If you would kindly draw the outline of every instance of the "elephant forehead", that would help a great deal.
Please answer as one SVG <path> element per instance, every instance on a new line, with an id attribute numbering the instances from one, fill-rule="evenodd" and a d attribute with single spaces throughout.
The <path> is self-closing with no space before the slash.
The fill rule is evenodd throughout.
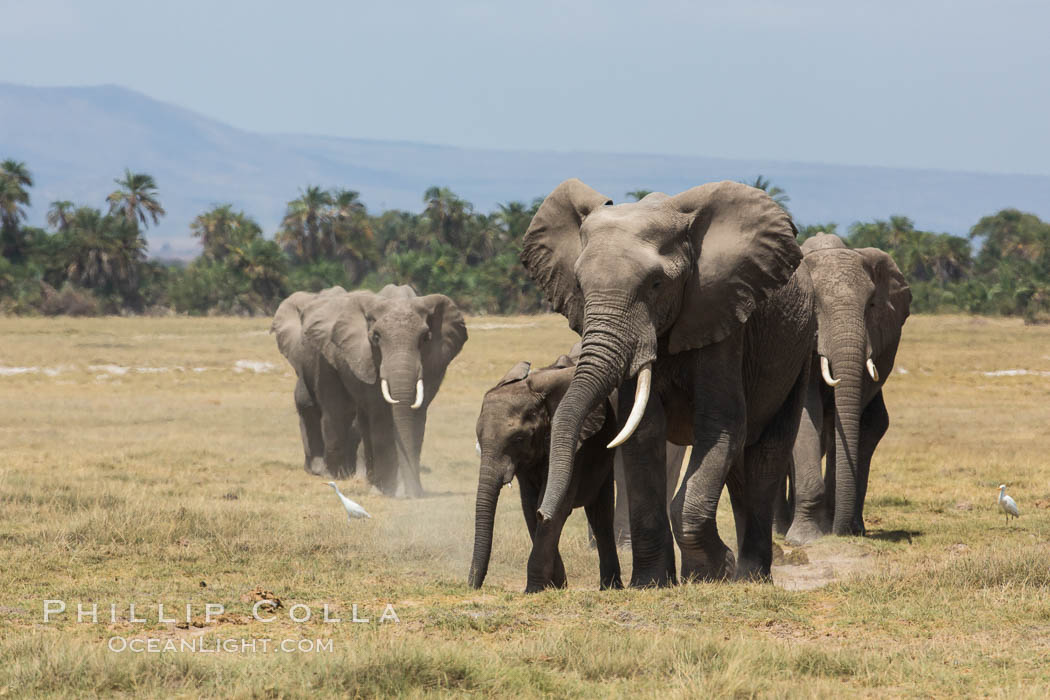
<path id="1" fill-rule="evenodd" d="M 378 310 L 375 315 L 375 325 L 388 329 L 403 328 L 420 330 L 426 326 L 424 313 L 411 304 L 389 304 Z"/>
<path id="2" fill-rule="evenodd" d="M 804 255 L 822 250 L 837 249 L 847 249 L 846 245 L 838 235 L 824 232 L 820 232 L 803 242 L 801 246 Z"/>
<path id="3" fill-rule="evenodd" d="M 540 399 L 533 394 L 521 383 L 520 385 L 508 385 L 491 391 L 484 397 L 481 415 L 479 419 L 479 426 L 483 424 L 495 433 L 506 431 L 512 431 L 520 427 L 524 423 L 535 419 Z"/>
<path id="4" fill-rule="evenodd" d="M 639 202 L 598 208 L 585 219 L 581 227 L 581 237 L 585 243 L 594 237 L 603 239 L 621 237 L 653 243 L 659 248 L 666 241 L 675 239 L 682 230 L 680 217 L 666 207 L 650 203 Z"/>
<path id="5" fill-rule="evenodd" d="M 873 290 L 873 285 L 863 263 L 861 256 L 851 249 L 826 249 L 815 255 L 811 254 L 804 258 L 818 296 L 869 293 Z"/>

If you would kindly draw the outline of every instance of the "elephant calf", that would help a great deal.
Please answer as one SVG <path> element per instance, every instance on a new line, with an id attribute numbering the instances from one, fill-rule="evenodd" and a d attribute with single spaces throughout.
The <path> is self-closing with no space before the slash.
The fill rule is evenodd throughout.
<path id="1" fill-rule="evenodd" d="M 475 540 L 469 582 L 473 588 L 481 587 L 487 571 L 491 550 L 494 516 L 500 490 L 514 478 L 518 480 L 523 511 L 533 545 L 533 554 L 552 558 L 555 563 L 551 580 L 528 580 L 526 592 L 567 585 L 565 569 L 557 550 L 563 524 L 573 508 L 583 506 L 596 540 L 600 565 L 600 589 L 623 588 L 613 526 L 614 509 L 613 452 L 605 447 L 616 433 L 611 406 L 607 401 L 597 407 L 584 422 L 576 452 L 577 466 L 567 492 L 566 506 L 553 518 L 537 524 L 537 509 L 547 483 L 548 455 L 552 417 L 572 378 L 575 367 L 566 355 L 554 365 L 531 372 L 529 362 L 519 362 L 485 396 L 476 430 L 481 459 L 476 505 Z"/>
<path id="2" fill-rule="evenodd" d="M 297 291 L 279 306 L 272 325 L 279 348 L 298 376 L 294 399 L 298 410 L 307 471 L 330 478 L 345 478 L 357 472 L 357 447 L 362 441 L 368 479 L 385 493 L 417 497 L 422 495 L 419 460 L 428 408 L 439 389 L 449 363 L 459 352 L 468 337 L 463 316 L 450 298 L 439 294 L 418 297 L 410 287 L 387 285 L 378 294 L 364 290 L 348 292 L 337 286 L 316 294 Z"/>

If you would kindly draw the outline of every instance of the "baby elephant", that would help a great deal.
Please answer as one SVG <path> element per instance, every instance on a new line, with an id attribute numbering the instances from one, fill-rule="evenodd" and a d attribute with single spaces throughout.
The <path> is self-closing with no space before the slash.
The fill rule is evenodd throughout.
<path id="1" fill-rule="evenodd" d="M 564 588 L 567 584 L 564 566 L 557 549 L 563 525 L 572 508 L 583 506 L 596 540 L 600 565 L 600 589 L 623 588 L 614 534 L 613 450 L 605 448 L 617 433 L 611 407 L 607 401 L 600 404 L 584 423 L 576 453 L 576 465 L 566 501 L 572 505 L 537 528 L 537 512 L 547 481 L 548 455 L 552 417 L 572 378 L 575 368 L 567 356 L 562 356 L 555 365 L 530 372 L 529 362 L 519 362 L 485 395 L 476 430 L 480 456 L 480 471 L 476 505 L 475 539 L 469 581 L 472 588 L 480 588 L 486 575 L 491 551 L 494 515 L 500 490 L 516 477 L 519 485 L 522 508 L 533 544 L 532 557 L 542 552 L 555 566 L 542 580 L 530 578 L 525 592 L 534 592 L 550 587 Z"/>

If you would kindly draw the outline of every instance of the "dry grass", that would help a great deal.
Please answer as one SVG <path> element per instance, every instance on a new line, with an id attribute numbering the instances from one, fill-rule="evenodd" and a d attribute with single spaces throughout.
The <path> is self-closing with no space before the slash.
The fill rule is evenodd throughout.
<path id="1" fill-rule="evenodd" d="M 1025 328 L 1017 321 L 943 317 L 911 318 L 887 396 L 893 425 L 875 460 L 867 513 L 871 538 L 823 541 L 806 549 L 811 562 L 840 580 L 806 593 L 767 585 L 703 584 L 656 591 L 597 592 L 597 558 L 586 546 L 582 515 L 572 517 L 562 544 L 572 590 L 522 596 L 528 542 L 516 494 L 507 492 L 500 506 L 492 566 L 482 592 L 467 589 L 476 469 L 473 429 L 482 394 L 519 358 L 545 363 L 570 346 L 574 337 L 559 317 L 472 318 L 471 337 L 432 409 L 424 451 L 426 500 L 387 500 L 350 481 L 344 485 L 375 517 L 348 524 L 330 490 L 304 472 L 288 373 L 263 320 L 207 319 L 0 320 L 0 695 L 81 695 L 294 697 L 313 693 L 368 696 L 455 693 L 608 697 L 636 692 L 691 697 L 699 691 L 744 696 L 935 695 L 1045 696 L 1050 688 L 1050 482 L 1048 475 L 1050 376 L 990 377 L 982 373 L 1010 368 L 1050 372 L 1050 328 Z M 312 653 L 113 653 L 106 648 L 111 636 L 169 639 L 331 639 L 333 651 Z M 201 615 L 206 602 L 225 603 L 228 615 L 211 625 L 183 630 L 156 621 L 156 604 Z M 43 624 L 44 599 L 99 605 L 100 624 L 77 623 L 74 614 Z M 247 594 L 258 585 L 277 594 L 285 606 L 274 623 L 252 622 Z M 998 483 L 1007 482 L 1024 515 L 1008 528 L 993 506 Z M 354 602 L 368 624 L 324 624 L 319 618 L 324 602 L 346 620 Z M 284 613 L 297 602 L 313 607 L 312 621 L 296 625 Z M 385 603 L 392 603 L 402 622 L 378 624 Z M 129 603 L 146 610 L 147 624 L 127 622 Z M 728 504 L 723 502 L 722 531 L 730 534 Z M 255 366 L 237 373 L 238 360 L 272 364 Z M 118 622 L 109 622 L 109 604 L 118 604 Z M 777 574 L 788 581 L 797 567 L 785 566 Z M 38 369 L 13 375 L 13 366 Z"/>

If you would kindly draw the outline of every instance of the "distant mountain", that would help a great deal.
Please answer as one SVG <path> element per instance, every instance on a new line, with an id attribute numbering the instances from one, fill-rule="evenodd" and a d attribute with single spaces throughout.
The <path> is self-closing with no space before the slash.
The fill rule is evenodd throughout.
<path id="1" fill-rule="evenodd" d="M 36 178 L 30 221 L 41 225 L 48 202 L 61 198 L 101 206 L 125 167 L 154 175 L 168 215 L 149 235 L 153 255 L 193 256 L 198 251 L 187 229 L 192 218 L 212 204 L 230 201 L 256 218 L 269 236 L 277 228 L 286 204 L 307 183 L 358 190 L 371 212 L 394 208 L 421 211 L 423 190 L 432 185 L 447 186 L 485 212 L 501 202 L 542 197 L 564 178 L 578 177 L 619 202 L 627 191 L 643 188 L 674 193 L 711 180 L 750 179 L 761 173 L 790 194 L 790 209 L 800 224 L 834 221 L 843 229 L 852 222 L 901 214 L 911 217 L 921 229 L 965 234 L 981 216 L 1012 206 L 1050 219 L 1050 176 L 988 174 L 790 162 L 582 152 L 538 152 L 472 149 L 411 143 L 313 136 L 251 133 L 116 86 L 40 88 L 0 83 L 0 157 L 24 160 Z"/>

